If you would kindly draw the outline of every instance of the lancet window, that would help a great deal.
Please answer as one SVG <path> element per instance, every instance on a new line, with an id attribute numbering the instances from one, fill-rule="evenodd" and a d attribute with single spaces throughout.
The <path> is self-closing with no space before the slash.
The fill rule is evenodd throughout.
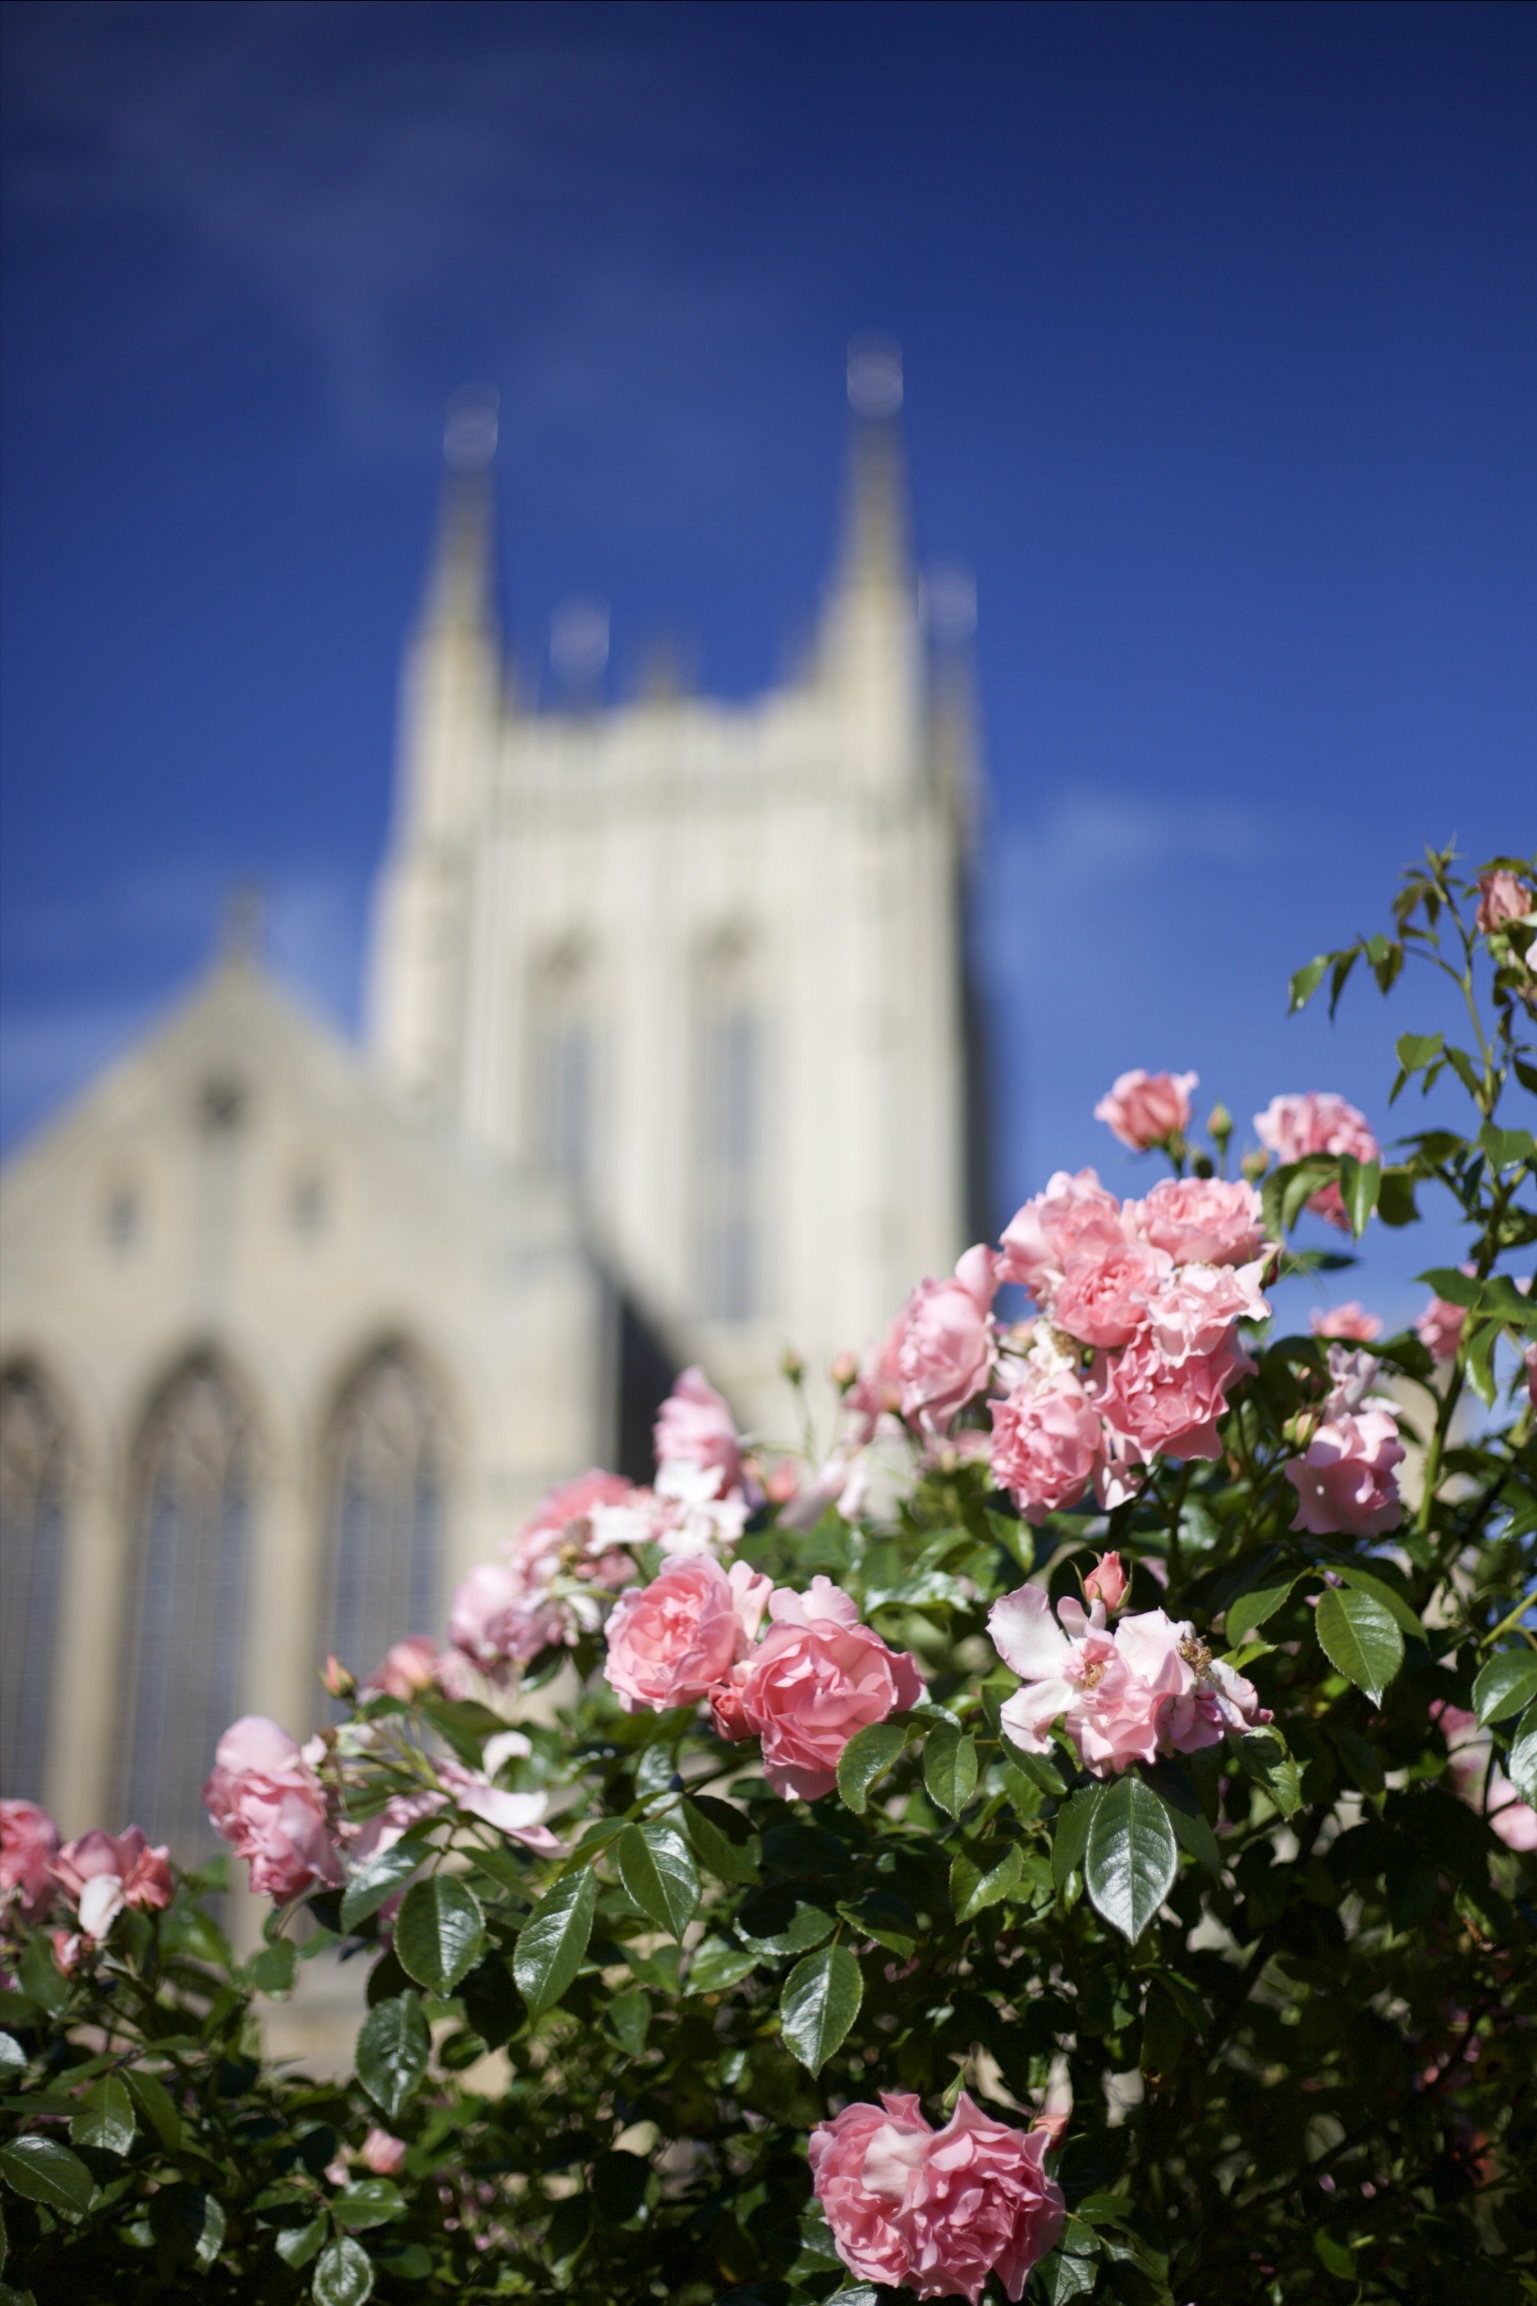
<path id="1" fill-rule="evenodd" d="M 37 1368 L 23 1362 L 0 1374 L 0 1789 L 8 1798 L 43 1800 L 49 1711 L 54 1675 L 66 1519 L 69 1460 L 66 1427 L 54 1392 Z"/>
<path id="2" fill-rule="evenodd" d="M 438 1588 L 444 1481 L 444 1432 L 440 1406 L 415 1354 L 393 1342 L 372 1353 L 344 1393 L 334 1419 L 327 1453 L 328 1517 L 323 1646 L 361 1676 L 372 1670 L 396 1640 L 435 1628 L 439 1613 Z"/>
<path id="3" fill-rule="evenodd" d="M 250 1420 L 240 1391 L 218 1356 L 193 1356 L 165 1386 L 148 1414 L 136 1453 L 127 1655 L 128 1683 L 117 1804 L 121 1816 L 180 1855 L 210 1840 L 200 1794 L 220 1732 L 242 1711 L 243 1651 L 251 1544 L 254 1456 Z"/>
<path id="4" fill-rule="evenodd" d="M 706 1316 L 727 1323 L 747 1322 L 765 1312 L 764 1159 L 766 1121 L 766 1032 L 753 953 L 745 938 L 723 937 L 705 956 L 699 973 L 697 1147 L 700 1189 L 698 1203 L 700 1289 Z"/>
<path id="5" fill-rule="evenodd" d="M 555 950 L 537 972 L 535 988 L 535 1078 L 533 1096 L 535 1151 L 540 1160 L 578 1184 L 590 1175 L 594 1146 L 596 1067 L 593 968 L 590 955 L 579 942 L 570 942 Z"/>

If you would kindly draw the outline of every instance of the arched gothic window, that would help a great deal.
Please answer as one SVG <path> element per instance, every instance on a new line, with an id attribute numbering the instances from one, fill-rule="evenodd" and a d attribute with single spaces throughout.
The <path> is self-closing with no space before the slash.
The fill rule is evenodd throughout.
<path id="1" fill-rule="evenodd" d="M 42 1800 L 66 1516 L 67 1436 L 54 1393 L 34 1366 L 19 1363 L 0 1376 L 0 1794 L 36 1801 Z"/>
<path id="2" fill-rule="evenodd" d="M 199 1353 L 172 1378 L 150 1409 L 137 1452 L 125 1720 L 117 1805 L 124 1819 L 180 1852 L 194 1851 L 211 1838 L 200 1796 L 218 1737 L 241 1710 L 242 1666 L 253 1484 L 252 1439 L 248 1416 L 229 1375 L 216 1355 Z"/>
<path id="3" fill-rule="evenodd" d="M 535 974 L 534 1003 L 533 1149 L 538 1159 L 579 1183 L 589 1175 L 594 1147 L 596 1049 L 591 959 L 582 944 L 571 940 L 549 956 Z"/>
<path id="4" fill-rule="evenodd" d="M 443 1424 L 431 1388 L 413 1356 L 396 1344 L 373 1353 L 346 1390 L 334 1419 L 328 1452 L 328 1517 L 323 1647 L 361 1675 L 373 1670 L 393 1643 L 411 1634 L 432 1630 L 437 1621 L 442 1495 Z"/>
<path id="5" fill-rule="evenodd" d="M 733 1323 L 749 1321 L 765 1312 L 764 1159 L 767 1114 L 765 1029 L 750 945 L 740 936 L 726 936 L 705 953 L 699 975 L 697 1141 L 700 1191 L 697 1200 L 699 1285 L 704 1310 L 708 1318 Z"/>

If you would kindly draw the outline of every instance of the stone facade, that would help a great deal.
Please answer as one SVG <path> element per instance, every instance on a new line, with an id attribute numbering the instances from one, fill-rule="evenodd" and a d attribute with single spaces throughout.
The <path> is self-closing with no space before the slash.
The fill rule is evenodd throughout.
<path id="1" fill-rule="evenodd" d="M 227 954 L 175 1013 L 12 1158 L 0 1194 L 0 1503 L 3 1507 L 3 1791 L 46 1799 L 67 1830 L 128 1818 L 184 1847 L 199 1834 L 196 1792 L 223 1722 L 258 1709 L 303 1732 L 322 1710 L 314 1668 L 329 1647 L 366 1671 L 389 1638 L 441 1624 L 453 1586 L 551 1481 L 599 1460 L 642 1473 L 649 1414 L 672 1369 L 700 1359 L 749 1425 L 782 1433 L 790 1411 L 778 1364 L 792 1342 L 813 1370 L 879 1331 L 918 1274 L 946 1270 L 970 1234 L 962 874 L 974 768 L 964 682 L 924 638 L 906 549 L 900 442 L 892 419 L 856 423 L 844 543 L 809 664 L 785 686 L 742 706 L 660 691 L 613 708 L 582 697 L 539 709 L 504 665 L 492 610 L 490 430 L 460 427 L 424 612 L 405 658 L 395 832 L 376 901 L 367 1051 L 358 1053 L 267 979 L 254 955 Z"/>

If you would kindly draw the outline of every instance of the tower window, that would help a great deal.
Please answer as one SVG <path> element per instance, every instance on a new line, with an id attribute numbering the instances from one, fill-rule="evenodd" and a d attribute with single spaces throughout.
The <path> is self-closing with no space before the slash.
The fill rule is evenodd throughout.
<path id="1" fill-rule="evenodd" d="M 42 1800 L 65 1533 L 68 1452 L 65 1428 L 50 1387 L 35 1369 L 19 1364 L 0 1377 L 0 1785 L 11 1798 Z"/>
<path id="2" fill-rule="evenodd" d="M 371 1355 L 344 1394 L 329 1435 L 324 1646 L 361 1676 L 374 1669 L 394 1642 L 436 1624 L 443 1481 L 443 1422 L 433 1393 L 413 1354 L 392 1344 Z"/>

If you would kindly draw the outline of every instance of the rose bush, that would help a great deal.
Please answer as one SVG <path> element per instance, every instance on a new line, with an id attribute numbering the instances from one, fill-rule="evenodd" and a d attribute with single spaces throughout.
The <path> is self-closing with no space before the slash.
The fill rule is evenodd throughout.
<path id="1" fill-rule="evenodd" d="M 1275 1097 L 1235 1175 L 1225 1111 L 1197 1144 L 1185 1076 L 1123 1074 L 1103 1104 L 1111 1128 L 1175 1172 L 1123 1201 L 1090 1170 L 1056 1176 L 950 1276 L 920 1281 L 882 1340 L 835 1365 L 840 1419 L 798 1457 L 736 1432 L 721 1396 L 690 1370 L 661 1414 L 651 1488 L 596 1471 L 555 1491 L 455 1596 L 443 1641 L 406 1626 L 385 1659 L 328 1660 L 323 1685 L 346 1714 L 303 1744 L 274 1722 L 237 1721 L 210 1758 L 209 1816 L 268 1908 L 261 1944 L 239 1958 L 207 1902 L 220 1870 L 179 1874 L 133 1825 L 65 1842 L 35 1804 L 0 1802 L 7 2299 L 569 2298 L 583 2305 L 1114 2299 L 1152 2306 L 1426 2299 L 1508 2306 L 1537 2298 L 1537 1634 L 1533 1137 L 1533 868 L 1504 857 L 1465 878 L 1447 854 L 1408 877 L 1393 930 L 1308 965 L 1293 1001 L 1366 965 L 1386 992 L 1412 956 L 1450 980 L 1471 1029 L 1403 1033 L 1387 1110 L 1415 1079 L 1471 1099 L 1470 1129 L 1437 1120 L 1383 1152 L 1377 1126 L 1334 1092 Z M 323 2083 L 260 2062 L 260 2011 L 312 1959 L 352 1962 L 367 1980 L 353 2071 Z M 1406 1328 L 1323 1290 L 1378 1230 L 1417 1223 L 1421 1196 L 1463 1236 Z"/>

